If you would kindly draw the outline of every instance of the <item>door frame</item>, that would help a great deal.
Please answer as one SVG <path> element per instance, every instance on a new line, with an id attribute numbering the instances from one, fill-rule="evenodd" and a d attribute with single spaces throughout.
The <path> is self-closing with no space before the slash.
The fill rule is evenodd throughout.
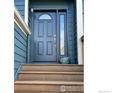
<path id="1" fill-rule="evenodd" d="M 66 40 L 68 35 L 67 32 L 67 28 L 68 30 L 67 23 L 68 20 L 67 19 L 67 14 L 68 8 L 51 8 L 53 9 L 45 8 L 30 8 L 31 13 L 30 11 L 31 15 L 31 32 L 32 30 L 31 41 L 33 40 L 34 29 L 33 31 L 34 27 L 34 17 L 33 19 L 34 16 L 33 15 L 36 10 L 43 11 L 43 10 L 50 11 L 55 10 L 56 12 L 56 33 L 57 37 L 56 38 L 56 44 L 57 42 L 56 46 L 57 44 L 56 48 L 56 52 L 57 56 L 56 54 L 57 58 L 56 56 L 57 60 L 56 58 L 57 62 L 58 63 L 59 63 L 60 55 L 60 33 L 59 28 L 60 30 L 59 25 L 59 10 L 66 10 L 66 15 L 65 13 L 66 17 L 65 18 L 66 22 L 65 23 L 66 26 L 65 35 Z M 30 62 L 28 63 L 34 63 L 33 60 L 33 45 L 30 41 L 31 46 L 30 50 L 31 48 L 30 57 Z M 66 56 L 68 56 L 68 42 L 66 42 Z"/>

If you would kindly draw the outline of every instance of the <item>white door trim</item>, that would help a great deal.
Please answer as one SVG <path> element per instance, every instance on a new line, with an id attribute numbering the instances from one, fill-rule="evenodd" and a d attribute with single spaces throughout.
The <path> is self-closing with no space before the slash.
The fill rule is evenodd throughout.
<path id="1" fill-rule="evenodd" d="M 81 42 L 81 37 L 82 37 L 84 33 L 83 28 L 84 30 L 83 19 L 84 21 L 83 16 L 83 1 L 85 0 L 76 0 L 76 14 L 77 28 L 77 54 L 78 60 L 78 64 L 84 64 L 83 59 L 83 55 L 84 57 L 83 52 L 83 48 L 82 50 L 83 46 L 82 41 Z"/>
<path id="2" fill-rule="evenodd" d="M 25 0 L 25 22 L 28 26 L 28 19 L 29 7 L 29 0 Z"/>

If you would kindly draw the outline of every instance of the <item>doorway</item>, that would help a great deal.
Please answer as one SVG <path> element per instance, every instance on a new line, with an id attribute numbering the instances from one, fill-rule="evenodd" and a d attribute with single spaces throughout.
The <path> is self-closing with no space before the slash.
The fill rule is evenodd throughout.
<path id="1" fill-rule="evenodd" d="M 31 58 L 33 63 L 51 63 L 59 63 L 59 60 L 61 56 L 67 56 L 67 42 L 66 37 L 67 39 L 66 22 L 67 18 L 66 17 L 66 10 L 35 10 L 33 13 L 33 29 L 32 42 L 31 40 L 32 46 L 32 56 Z"/>

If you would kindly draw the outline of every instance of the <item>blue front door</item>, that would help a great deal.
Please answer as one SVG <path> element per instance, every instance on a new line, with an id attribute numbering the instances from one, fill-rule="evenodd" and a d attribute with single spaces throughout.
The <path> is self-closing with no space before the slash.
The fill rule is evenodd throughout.
<path id="1" fill-rule="evenodd" d="M 32 58 L 33 56 L 32 60 L 33 59 L 32 61 L 37 62 L 56 62 L 57 60 L 57 42 L 56 38 L 57 40 L 56 36 L 57 38 L 56 29 L 56 12 L 50 12 L 46 11 L 48 12 L 34 12 L 33 21 L 34 19 L 33 35 L 33 55 Z"/>

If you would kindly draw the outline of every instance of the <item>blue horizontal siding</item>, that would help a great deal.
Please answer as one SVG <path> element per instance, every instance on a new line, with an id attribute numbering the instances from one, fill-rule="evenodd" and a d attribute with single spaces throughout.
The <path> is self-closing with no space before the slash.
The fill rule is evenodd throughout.
<path id="1" fill-rule="evenodd" d="M 15 36 L 14 38 L 15 42 L 15 46 L 19 47 L 20 48 L 25 51 L 26 51 L 26 42 L 24 42 L 20 40 L 19 39 L 19 38 Z M 18 46 L 19 45 L 21 46 Z"/>
<path id="2" fill-rule="evenodd" d="M 14 38 L 15 36 L 15 39 L 21 43 L 22 43 L 22 45 L 26 46 L 25 38 L 24 40 L 17 32 L 16 34 L 16 30 L 14 34 L 15 34 Z"/>
<path id="3" fill-rule="evenodd" d="M 26 57 L 26 51 L 22 50 L 22 49 L 17 47 L 17 46 L 14 47 L 15 49 L 14 53 L 18 53 L 17 54 L 19 53 L 25 57 Z"/>
<path id="4" fill-rule="evenodd" d="M 20 5 L 19 7 L 18 5 L 18 10 L 20 11 L 24 11 L 24 6 Z"/>
<path id="5" fill-rule="evenodd" d="M 24 20 L 25 12 L 25 0 L 14 0 L 15 5 L 17 8 L 17 9 L 20 13 L 20 14 Z"/>
<path id="6" fill-rule="evenodd" d="M 16 24 L 14 24 L 14 75 L 16 80 L 17 78 L 16 73 L 17 75 L 18 70 L 23 63 L 24 65 L 27 61 L 27 37 L 26 36 Z"/>
<path id="7" fill-rule="evenodd" d="M 73 2 L 69 2 L 68 0 L 68 4 L 67 19 L 67 24 L 68 32 L 67 30 L 68 34 L 68 55 L 72 64 L 77 64 L 78 63 L 77 60 L 77 51 L 76 51 L 77 49 L 76 46 L 77 48 L 76 44 L 77 40 L 76 39 L 76 27 L 75 22 L 76 22 L 75 18 L 76 20 L 75 16 L 75 12 L 76 12 L 74 8 L 74 3 Z"/>
<path id="8" fill-rule="evenodd" d="M 16 0 L 15 4 L 16 2 L 16 5 L 22 5 L 22 6 L 26 3 L 22 2 Z"/>
<path id="9" fill-rule="evenodd" d="M 22 33 L 20 28 L 16 25 L 14 25 L 14 30 L 19 34 L 20 34 L 21 37 L 26 40 L 28 38 L 23 34 L 25 33 Z"/>
<path id="10" fill-rule="evenodd" d="M 25 58 L 21 55 L 14 53 L 15 54 L 14 57 L 17 61 L 21 61 L 22 63 L 26 63 L 26 58 Z"/>
<path id="11" fill-rule="evenodd" d="M 22 64 L 22 63 L 15 60 L 16 64 L 14 64 L 14 66 L 16 70 L 15 73 L 18 69 L 18 66 Z"/>
<path id="12" fill-rule="evenodd" d="M 24 16 L 24 11 L 23 10 L 19 10 L 21 15 Z"/>

